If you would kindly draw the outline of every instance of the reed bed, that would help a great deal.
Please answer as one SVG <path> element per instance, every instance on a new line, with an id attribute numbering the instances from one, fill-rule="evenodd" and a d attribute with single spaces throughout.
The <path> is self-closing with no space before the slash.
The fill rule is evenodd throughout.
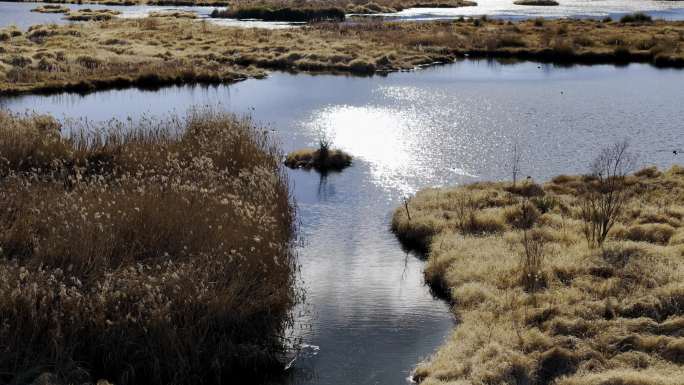
<path id="1" fill-rule="evenodd" d="M 453 302 L 458 324 L 453 334 L 437 352 L 416 369 L 414 377 L 424 385 L 446 384 L 681 385 L 684 374 L 684 197 L 684 168 L 675 166 L 666 171 L 648 168 L 626 177 L 618 199 L 620 209 L 610 213 L 615 220 L 603 241 L 592 236 L 593 225 L 606 223 L 597 212 L 616 205 L 589 205 L 594 190 L 602 200 L 606 196 L 596 176 L 558 176 L 542 186 L 534 183 L 485 182 L 458 187 L 423 190 L 395 211 L 392 228 L 401 239 L 427 248 L 426 280 Z M 586 207 L 593 207 L 592 215 L 586 215 Z"/>
<path id="2" fill-rule="evenodd" d="M 282 371 L 292 307 L 301 300 L 301 292 L 295 285 L 297 265 L 292 243 L 296 234 L 295 214 L 286 177 L 280 164 L 281 153 L 264 132 L 247 120 L 210 110 L 193 110 L 185 116 L 142 120 L 137 123 L 112 121 L 101 125 L 70 124 L 68 136 L 60 132 L 61 124 L 48 116 L 0 114 L 0 383 L 28 383 L 47 372 L 63 383 L 83 383 L 103 379 L 118 384 L 207 384 L 252 381 Z"/>

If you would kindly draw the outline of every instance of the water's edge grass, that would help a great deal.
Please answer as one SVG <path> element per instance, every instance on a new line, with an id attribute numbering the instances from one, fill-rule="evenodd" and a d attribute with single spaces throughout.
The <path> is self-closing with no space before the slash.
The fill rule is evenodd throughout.
<path id="1" fill-rule="evenodd" d="M 453 334 L 435 354 L 417 367 L 413 379 L 427 385 L 457 382 L 520 383 L 573 385 L 605 384 L 676 385 L 683 378 L 682 363 L 684 340 L 679 332 L 684 325 L 684 274 L 681 263 L 684 255 L 684 168 L 676 166 L 666 171 L 648 168 L 624 178 L 624 188 L 617 195 L 622 201 L 603 243 L 596 245 L 591 225 L 607 206 L 591 204 L 605 201 L 606 186 L 595 176 L 558 176 L 542 186 L 532 183 L 482 182 L 464 186 L 425 189 L 395 210 L 391 228 L 402 242 L 424 252 L 427 258 L 424 274 L 429 285 L 448 298 L 459 321 Z"/>

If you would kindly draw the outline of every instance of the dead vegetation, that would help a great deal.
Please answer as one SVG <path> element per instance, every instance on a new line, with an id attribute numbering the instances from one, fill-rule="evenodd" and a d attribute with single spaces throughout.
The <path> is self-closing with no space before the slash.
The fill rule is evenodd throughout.
<path id="1" fill-rule="evenodd" d="M 70 9 L 64 6 L 57 4 L 48 4 L 40 6 L 39 6 L 31 10 L 31 12 L 44 13 L 66 13 L 70 11 Z"/>
<path id="2" fill-rule="evenodd" d="M 149 17 L 164 17 L 177 18 L 192 19 L 196 19 L 198 16 L 196 12 L 186 11 L 153 11 L 155 12 L 150 12 Z"/>
<path id="3" fill-rule="evenodd" d="M 587 385 L 603 384 L 678 385 L 684 377 L 684 336 L 681 332 L 684 320 L 684 169 L 675 165 L 665 172 L 650 167 L 632 175 L 616 176 L 622 204 L 611 216 L 615 220 L 602 243 L 584 230 L 595 218 L 584 215 L 582 201 L 602 182 L 599 175 L 559 176 L 542 186 L 527 181 L 514 186 L 509 182 L 481 183 L 459 187 L 423 190 L 395 211 L 392 225 L 399 238 L 424 246 L 428 253 L 425 279 L 454 301 L 454 310 L 459 321 L 453 335 L 436 354 L 416 369 L 415 378 L 426 384 L 532 384 Z M 605 203 L 615 191 L 604 189 L 599 192 Z"/>
<path id="4" fill-rule="evenodd" d="M 115 17 L 121 14 L 121 12 L 113 10 L 105 9 L 93 9 L 86 8 L 67 12 L 64 18 L 71 21 L 103 21 L 110 20 Z"/>
<path id="5" fill-rule="evenodd" d="M 152 17 L 138 20 L 113 20 L 96 23 L 64 26 L 35 25 L 26 34 L 8 29 L 0 31 L 0 93 L 79 91 L 135 85 L 148 86 L 195 82 L 215 83 L 262 75 L 266 69 L 283 69 L 297 71 L 347 72 L 362 75 L 413 68 L 438 62 L 448 62 L 464 57 L 516 58 L 563 63 L 605 63 L 648 62 L 660 66 L 684 67 L 684 22 L 655 22 L 644 24 L 605 22 L 590 20 L 560 20 L 508 22 L 483 20 L 415 23 L 402 22 L 362 21 L 351 24 L 323 23 L 287 30 L 264 30 L 220 27 L 190 20 Z M 92 57 L 85 67 L 76 58 L 84 56 Z"/>
<path id="6" fill-rule="evenodd" d="M 104 125 L 71 124 L 69 137 L 62 136 L 58 121 L 45 116 L 0 114 L 0 383 L 29 383 L 46 371 L 59 379 L 50 383 L 88 383 L 101 378 L 117 384 L 163 384 L 251 382 L 263 375 L 282 372 L 287 329 L 292 319 L 290 310 L 302 298 L 294 283 L 297 266 L 293 251 L 294 213 L 285 174 L 280 165 L 281 155 L 263 130 L 255 128 L 251 122 L 213 111 L 193 110 L 185 117 L 170 117 L 164 120 L 144 119 L 138 123 L 114 121 Z"/>
<path id="7" fill-rule="evenodd" d="M 352 164 L 352 156 L 338 149 L 331 148 L 330 142 L 322 139 L 319 143 L 319 147 L 315 149 L 311 148 L 299 150 L 290 153 L 286 156 L 285 165 L 291 168 L 301 168 L 310 169 L 312 168 L 324 173 L 330 171 L 340 171 Z"/>

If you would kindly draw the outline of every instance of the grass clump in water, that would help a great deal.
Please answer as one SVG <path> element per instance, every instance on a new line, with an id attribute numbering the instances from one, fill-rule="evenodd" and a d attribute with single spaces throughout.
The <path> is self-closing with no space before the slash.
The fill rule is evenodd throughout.
<path id="1" fill-rule="evenodd" d="M 296 261 L 293 251 L 294 213 L 278 151 L 263 131 L 254 128 L 251 122 L 213 111 L 191 111 L 186 117 L 82 127 L 72 123 L 68 137 L 60 134 L 60 123 L 49 117 L 0 114 L 0 347 L 0 383 L 29 383 L 42 372 L 51 372 L 64 383 L 84 383 L 103 378 L 117 384 L 157 384 L 249 382 L 268 373 L 283 371 L 281 360 L 292 308 L 301 298 L 295 285 Z"/>
<path id="2" fill-rule="evenodd" d="M 285 165 L 291 168 L 304 168 L 309 169 L 313 168 L 319 171 L 339 171 L 351 165 L 352 161 L 352 156 L 338 149 L 331 149 L 329 141 L 323 139 L 319 141 L 319 147 L 316 149 L 304 149 L 295 151 L 288 154 L 285 160 Z"/>
<path id="3" fill-rule="evenodd" d="M 462 383 L 519 383 L 570 385 L 613 384 L 678 385 L 684 377 L 681 357 L 682 335 L 672 329 L 673 325 L 684 325 L 684 203 L 684 172 L 680 166 L 664 171 L 650 169 L 612 180 L 624 186 L 624 200 L 604 241 L 598 243 L 585 230 L 600 213 L 586 219 L 582 202 L 598 200 L 583 196 L 593 191 L 616 194 L 595 176 L 560 176 L 541 186 L 528 182 L 521 184 L 535 187 L 521 188 L 506 182 L 480 183 L 458 187 L 423 190 L 395 210 L 392 227 L 399 237 L 412 240 L 427 249 L 426 280 L 451 298 L 459 322 L 453 335 L 439 351 L 416 369 L 414 377 L 425 384 Z M 472 231 L 471 223 L 479 217 L 498 225 Z"/>
<path id="4" fill-rule="evenodd" d="M 177 18 L 192 19 L 196 19 L 198 16 L 196 12 L 186 11 L 153 11 L 155 12 L 150 12 L 149 17 L 158 17 Z"/>
<path id="5" fill-rule="evenodd" d="M 72 11 L 68 12 L 64 18 L 71 21 L 103 21 L 110 20 L 115 17 L 121 14 L 122 12 L 108 9 L 94 9 L 85 8 L 80 10 Z"/>
<path id="6" fill-rule="evenodd" d="M 560 4 L 557 1 L 553 0 L 517 0 L 513 3 L 517 5 L 534 6 L 556 6 Z"/>
<path id="7" fill-rule="evenodd" d="M 48 4 L 40 6 L 39 6 L 33 9 L 31 9 L 31 12 L 43 13 L 67 13 L 71 10 L 70 9 L 62 5 L 56 4 Z"/>
<path id="8" fill-rule="evenodd" d="M 639 13 L 628 14 L 621 17 L 620 22 L 624 24 L 631 23 L 650 23 L 653 21 L 651 16 L 648 15 L 644 13 L 638 12 Z"/>
<path id="9" fill-rule="evenodd" d="M 276 8 L 272 8 L 265 6 L 244 6 L 242 7 L 232 8 L 225 10 L 215 10 L 211 13 L 211 17 L 218 18 L 253 19 L 257 19 L 265 21 L 307 22 L 326 21 L 345 21 L 345 11 L 340 8 L 294 8 L 288 7 Z"/>

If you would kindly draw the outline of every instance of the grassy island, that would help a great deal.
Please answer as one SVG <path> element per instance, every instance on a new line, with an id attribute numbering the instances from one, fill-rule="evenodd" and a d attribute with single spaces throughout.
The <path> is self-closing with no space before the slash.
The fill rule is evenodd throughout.
<path id="1" fill-rule="evenodd" d="M 121 14 L 121 12 L 113 10 L 105 9 L 94 9 L 85 8 L 79 10 L 67 12 L 64 18 L 71 21 L 104 21 L 109 20 Z"/>
<path id="2" fill-rule="evenodd" d="M 33 9 L 31 9 L 31 12 L 42 13 L 66 13 L 70 11 L 70 9 L 61 5 L 57 4 L 47 4 L 45 5 L 39 6 Z"/>
<path id="3" fill-rule="evenodd" d="M 306 22 L 321 21 L 345 21 L 345 10 L 338 8 L 292 8 L 288 7 L 280 8 L 258 7 L 238 7 L 236 8 L 230 8 L 226 10 L 215 10 L 211 13 L 211 17 L 217 18 L 254 19 L 266 21 Z"/>
<path id="4" fill-rule="evenodd" d="M 154 11 L 149 14 L 149 17 L 160 17 L 177 18 L 192 19 L 196 19 L 198 16 L 196 12 L 182 11 Z"/>
<path id="5" fill-rule="evenodd" d="M 530 6 L 558 6 L 559 4 L 557 1 L 553 0 L 517 0 L 513 3 L 517 5 Z"/>
<path id="6" fill-rule="evenodd" d="M 631 175 L 596 173 L 585 176 L 558 176 L 543 185 L 532 183 L 483 182 L 459 187 L 429 189 L 422 191 L 395 212 L 392 225 L 397 235 L 407 243 L 427 250 L 426 280 L 452 300 L 458 324 L 452 336 L 434 355 L 415 370 L 415 378 L 424 385 L 457 384 L 656 385 L 678 385 L 684 377 L 684 196 L 684 168 L 675 166 L 665 172 L 649 167 Z"/>
<path id="7" fill-rule="evenodd" d="M 322 172 L 331 171 L 340 171 L 352 164 L 352 158 L 349 154 L 337 149 L 332 149 L 326 144 L 322 144 L 316 149 L 311 148 L 294 151 L 288 154 L 285 161 L 285 165 L 291 168 L 302 168 L 309 169 L 313 168 Z"/>
<path id="8" fill-rule="evenodd" d="M 363 75 L 414 68 L 423 65 L 450 62 L 464 57 L 533 60 L 566 64 L 579 63 L 619 63 L 642 62 L 664 67 L 684 67 L 684 22 L 651 21 L 642 23 L 587 20 L 534 20 L 510 22 L 481 19 L 440 22 L 401 22 L 359 21 L 352 24 L 336 23 L 318 23 L 299 28 L 284 30 L 229 28 L 191 20 L 152 17 L 136 20 L 114 19 L 102 22 L 76 25 L 37 25 L 22 33 L 15 29 L 0 30 L 0 93 L 83 91 L 135 85 L 149 87 L 183 83 L 221 83 L 262 75 L 269 69 L 322 72 L 343 72 Z"/>
<path id="9" fill-rule="evenodd" d="M 218 384 L 234 382 L 250 383 L 267 374 L 283 372 L 285 331 L 292 320 L 290 310 L 301 298 L 295 286 L 296 261 L 293 246 L 295 219 L 279 152 L 263 131 L 252 126 L 251 122 L 212 111 L 192 111 L 185 117 L 171 117 L 162 121 L 147 119 L 137 123 L 114 122 L 84 131 L 72 126 L 69 137 L 61 135 L 59 122 L 45 116 L 0 114 L 0 365 L 0 383 L 29 383 L 42 374 L 58 378 L 49 384 L 82 384 L 104 379 L 116 384 Z"/>

